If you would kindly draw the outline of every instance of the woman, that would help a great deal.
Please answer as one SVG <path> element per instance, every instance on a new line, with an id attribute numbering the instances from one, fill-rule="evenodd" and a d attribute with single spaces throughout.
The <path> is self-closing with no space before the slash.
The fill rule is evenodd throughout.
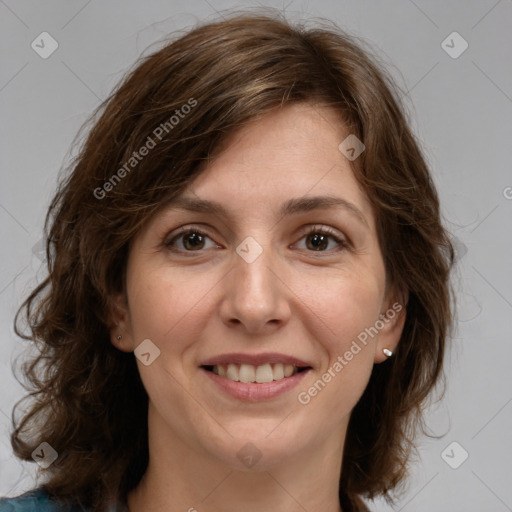
<path id="1" fill-rule="evenodd" d="M 85 144 L 54 198 L 47 216 L 49 277 L 31 293 L 23 307 L 32 332 L 24 336 L 35 342 L 42 352 L 25 371 L 33 386 L 31 407 L 14 427 L 11 440 L 16 456 L 40 463 L 45 482 L 38 489 L 0 505 L 0 510 L 62 510 L 69 505 L 75 510 L 315 511 L 342 512 L 367 510 L 361 497 L 391 496 L 405 480 L 407 465 L 426 399 L 442 376 L 443 355 L 451 324 L 449 275 L 454 252 L 440 220 L 438 197 L 420 148 L 410 129 L 393 81 L 355 39 L 336 28 L 293 26 L 279 16 L 237 15 L 198 27 L 142 60 L 98 110 Z"/>

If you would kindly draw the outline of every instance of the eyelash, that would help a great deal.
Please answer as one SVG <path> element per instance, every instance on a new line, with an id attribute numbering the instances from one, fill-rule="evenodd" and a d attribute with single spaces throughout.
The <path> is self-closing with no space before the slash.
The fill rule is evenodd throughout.
<path id="1" fill-rule="evenodd" d="M 308 231 L 302 234 L 300 240 L 311 234 L 316 234 L 325 235 L 329 237 L 341 247 L 335 250 L 319 251 L 307 251 L 313 253 L 328 253 L 337 252 L 343 250 L 350 249 L 349 243 L 345 240 L 340 239 L 337 235 L 335 231 L 328 227 L 324 226 L 312 226 Z M 177 253 L 187 253 L 192 255 L 202 251 L 202 249 L 195 251 L 189 251 L 182 249 L 176 249 L 173 245 L 178 239 L 186 235 L 194 233 L 212 239 L 206 232 L 199 228 L 193 227 L 182 227 L 179 231 L 171 240 L 164 242 L 164 246 L 171 251 Z"/>

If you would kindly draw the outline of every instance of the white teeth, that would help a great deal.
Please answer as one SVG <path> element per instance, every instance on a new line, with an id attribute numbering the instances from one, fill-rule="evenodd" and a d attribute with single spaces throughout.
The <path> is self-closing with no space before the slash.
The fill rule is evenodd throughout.
<path id="1" fill-rule="evenodd" d="M 243 364 L 240 367 L 239 374 L 239 378 L 240 382 L 250 383 L 255 381 L 255 373 L 256 375 L 255 367 L 251 365 Z"/>
<path id="2" fill-rule="evenodd" d="M 239 369 L 238 365 L 233 364 L 229 364 L 227 368 L 226 377 L 231 380 L 235 381 L 239 381 Z"/>
<path id="3" fill-rule="evenodd" d="M 279 380 L 283 378 L 284 378 L 284 367 L 282 363 L 278 363 L 274 365 L 273 372 L 273 377 L 275 380 Z"/>
<path id="4" fill-rule="evenodd" d="M 272 368 L 270 364 L 266 364 L 264 365 L 258 366 L 256 369 L 255 375 L 255 379 L 257 383 L 265 383 L 274 381 Z"/>
<path id="5" fill-rule="evenodd" d="M 298 369 L 294 365 L 288 364 L 276 363 L 272 365 L 269 363 L 257 366 L 246 364 L 237 365 L 239 364 L 217 365 L 213 367 L 213 373 L 233 381 L 238 381 L 246 383 L 267 383 L 289 377 L 297 373 Z"/>

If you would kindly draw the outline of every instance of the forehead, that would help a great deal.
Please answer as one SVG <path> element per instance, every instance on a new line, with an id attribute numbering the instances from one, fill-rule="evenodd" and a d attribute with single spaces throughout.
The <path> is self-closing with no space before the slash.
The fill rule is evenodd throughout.
<path id="1" fill-rule="evenodd" d="M 311 208 L 314 202 L 315 206 L 341 204 L 349 208 L 351 204 L 367 215 L 371 215 L 371 208 L 366 194 L 356 179 L 350 162 L 337 146 L 350 134 L 339 113 L 327 107 L 307 103 L 291 105 L 271 112 L 251 122 L 234 133 L 224 141 L 223 148 L 184 191 L 180 196 L 188 199 L 188 205 L 192 204 L 194 198 L 220 202 L 217 213 L 224 213 L 235 206 L 267 207 L 282 215 L 291 213 L 295 210 Z M 304 200 L 299 204 L 298 198 L 318 198 L 313 202 Z"/>
<path id="2" fill-rule="evenodd" d="M 163 199 L 157 210 L 146 222 L 135 238 L 139 238 L 155 228 L 158 232 L 166 230 L 170 223 L 198 221 L 205 218 L 218 219 L 233 230 L 267 226 L 273 230 L 285 218 L 321 222 L 320 215 L 327 222 L 354 222 L 354 227 L 376 239 L 376 225 L 375 214 L 367 195 L 355 177 L 351 164 L 338 148 L 339 144 L 349 133 L 339 113 L 327 107 L 307 104 L 294 104 L 266 114 L 250 122 L 221 142 L 222 147 L 209 162 L 205 164 L 179 195 L 171 193 L 168 199 Z"/>

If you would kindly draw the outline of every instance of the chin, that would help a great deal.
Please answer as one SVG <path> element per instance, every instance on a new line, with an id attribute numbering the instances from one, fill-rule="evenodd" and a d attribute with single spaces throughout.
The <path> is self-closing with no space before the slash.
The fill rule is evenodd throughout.
<path id="1" fill-rule="evenodd" d="M 232 436 L 217 425 L 220 431 L 217 436 L 212 436 L 204 444 L 205 448 L 210 452 L 212 456 L 234 470 L 248 472 L 259 472 L 268 470 L 293 458 L 306 448 L 308 436 L 304 434 L 306 429 L 288 425 L 284 429 L 284 416 L 278 419 L 274 418 L 264 419 L 245 419 L 238 422 L 231 422 L 227 430 Z M 211 444 L 214 437 L 215 441 Z"/>

